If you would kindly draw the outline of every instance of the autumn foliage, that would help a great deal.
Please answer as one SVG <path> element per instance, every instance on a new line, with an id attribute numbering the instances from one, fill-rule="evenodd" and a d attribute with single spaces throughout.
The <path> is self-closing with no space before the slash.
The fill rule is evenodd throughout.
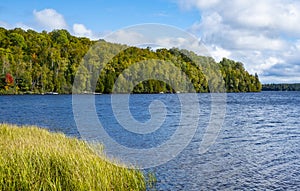
<path id="1" fill-rule="evenodd" d="M 14 80 L 11 74 L 9 73 L 7 73 L 5 77 L 5 82 L 6 80 L 7 85 L 13 85 L 14 81 Z"/>

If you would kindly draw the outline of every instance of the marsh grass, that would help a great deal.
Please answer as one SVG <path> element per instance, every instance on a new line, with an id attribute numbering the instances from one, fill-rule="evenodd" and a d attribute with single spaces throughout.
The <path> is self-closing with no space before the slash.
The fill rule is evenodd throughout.
<path id="1" fill-rule="evenodd" d="M 75 138 L 71 138 L 67 137 L 63 134 L 55 133 L 51 133 L 46 130 L 31 126 L 25 126 L 19 127 L 12 125 L 4 124 L 0 124 L 0 190 L 70 190 L 74 191 L 79 190 L 146 190 L 145 177 L 141 171 L 131 169 L 110 163 L 105 159 L 100 157 L 91 150 L 85 142 Z"/>

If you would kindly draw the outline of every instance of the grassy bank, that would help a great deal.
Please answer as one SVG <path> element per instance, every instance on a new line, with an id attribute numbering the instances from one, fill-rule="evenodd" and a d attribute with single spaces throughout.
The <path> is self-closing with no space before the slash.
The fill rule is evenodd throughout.
<path id="1" fill-rule="evenodd" d="M 36 127 L 20 127 L 4 124 L 0 124 L 0 190 L 70 190 L 74 191 L 79 190 L 145 190 L 146 188 L 144 176 L 140 171 L 119 167 L 107 162 L 91 151 L 85 142 L 79 140 L 74 138 L 69 138 L 62 134 L 55 133 L 51 133 L 46 130 L 40 129 Z"/>

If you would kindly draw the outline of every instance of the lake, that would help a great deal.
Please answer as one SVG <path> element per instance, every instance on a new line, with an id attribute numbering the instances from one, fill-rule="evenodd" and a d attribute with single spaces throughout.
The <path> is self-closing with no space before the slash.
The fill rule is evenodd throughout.
<path id="1" fill-rule="evenodd" d="M 212 101 L 210 94 L 198 94 L 199 110 L 195 112 L 199 117 L 196 129 L 187 145 L 179 155 L 175 154 L 168 162 L 144 170 L 155 173 L 157 180 L 157 190 L 289 190 L 299 190 L 300 186 L 300 92 L 264 92 L 260 93 L 233 93 L 227 94 L 226 103 L 225 118 L 216 140 L 205 153 L 200 153 L 199 148 L 205 132 L 209 124 Z M 156 94 L 150 95 L 130 95 L 127 109 L 121 106 L 126 95 L 115 95 L 115 105 L 111 107 L 111 95 L 95 95 L 95 111 L 104 129 L 111 138 L 121 145 L 138 150 L 155 148 L 171 139 L 179 127 L 185 130 L 180 136 L 191 135 L 195 111 L 188 108 L 194 108 L 195 102 L 184 102 L 186 114 L 184 120 L 180 119 L 182 103 L 177 94 Z M 55 131 L 60 131 L 70 136 L 81 137 L 82 129 L 77 129 L 72 107 L 72 95 L 17 95 L 15 96 L 0 96 L 0 122 L 5 123 L 36 125 Z M 126 120 L 146 124 L 153 128 L 151 132 L 145 134 L 141 133 L 135 133 L 122 127 Z M 82 107 L 81 111 L 86 114 L 86 126 L 94 126 L 88 117 L 90 108 Z M 170 149 L 183 146 L 179 144 L 186 139 L 182 137 L 174 145 L 169 144 Z M 143 159 L 152 160 L 151 156 L 145 155 L 140 155 L 136 162 Z M 151 124 L 151 115 L 160 122 Z M 82 101 L 93 96 L 81 95 Z M 183 94 L 179 95 L 188 99 L 189 94 Z M 159 157 L 169 153 L 157 153 Z M 129 110 L 131 118 L 127 118 Z M 159 123 L 159 128 L 154 128 Z M 93 135 L 92 131 L 89 135 Z"/>

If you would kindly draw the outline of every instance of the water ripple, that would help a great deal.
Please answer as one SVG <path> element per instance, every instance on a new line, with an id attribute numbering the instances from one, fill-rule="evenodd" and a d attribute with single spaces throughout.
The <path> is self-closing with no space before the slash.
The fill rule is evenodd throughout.
<path id="1" fill-rule="evenodd" d="M 154 172 L 157 178 L 157 190 L 291 190 L 299 190 L 300 186 L 300 123 L 299 119 L 300 109 L 300 92 L 265 92 L 261 93 L 228 94 L 226 119 L 216 142 L 206 154 L 199 154 L 199 146 L 202 140 L 205 129 L 209 123 L 210 105 L 210 94 L 199 94 L 201 109 L 199 113 L 200 118 L 198 130 L 187 148 L 171 161 L 160 166 L 145 170 Z M 0 122 L 37 125 L 48 128 L 53 131 L 60 131 L 72 136 L 79 136 L 73 119 L 71 96 L 62 95 L 60 96 L 0 96 Z M 143 148 L 149 148 L 157 146 L 167 140 L 177 128 L 179 111 L 178 100 L 175 95 L 168 95 L 132 95 L 130 101 L 132 114 L 135 119 L 144 122 L 151 118 L 148 107 L 153 100 L 160 99 L 167 105 L 167 118 L 162 128 L 149 135 L 135 136 L 129 132 L 124 131 L 115 120 L 110 107 L 110 95 L 96 96 L 97 112 L 102 123 L 110 134 L 120 143 L 130 147 Z M 182 125 L 189 127 L 188 123 Z"/>

